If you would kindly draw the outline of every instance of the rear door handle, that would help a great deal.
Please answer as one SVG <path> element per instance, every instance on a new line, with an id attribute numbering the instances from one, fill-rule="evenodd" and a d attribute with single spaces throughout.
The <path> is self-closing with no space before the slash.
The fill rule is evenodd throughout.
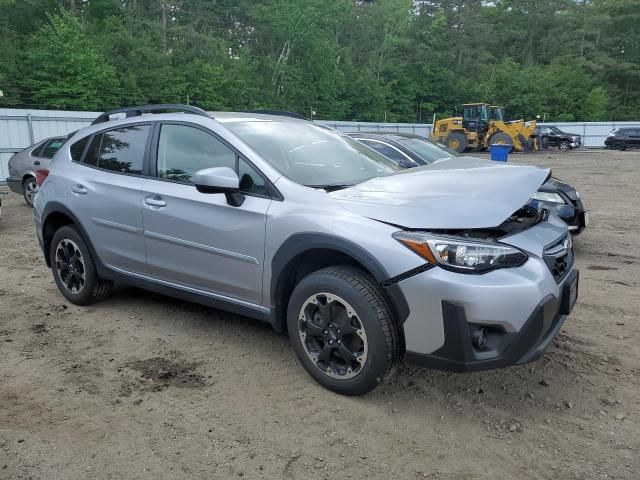
<path id="1" fill-rule="evenodd" d="M 163 198 L 158 195 L 149 195 L 144 198 L 144 200 L 145 204 L 152 207 L 160 208 L 165 207 L 167 206 L 167 202 L 161 199 Z"/>
<path id="2" fill-rule="evenodd" d="M 88 193 L 88 190 L 82 185 L 77 184 L 72 186 L 71 189 L 72 192 L 77 194 L 81 194 L 83 195 Z"/>

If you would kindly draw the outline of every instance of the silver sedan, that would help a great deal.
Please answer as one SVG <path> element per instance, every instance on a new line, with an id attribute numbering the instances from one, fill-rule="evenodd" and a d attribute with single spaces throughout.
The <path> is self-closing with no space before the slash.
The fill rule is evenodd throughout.
<path id="1" fill-rule="evenodd" d="M 12 191 L 23 195 L 26 203 L 32 207 L 34 198 L 37 191 L 36 174 L 36 170 L 48 167 L 50 161 L 66 140 L 67 137 L 52 137 L 43 140 L 17 153 L 11 157 L 8 163 L 9 171 L 9 176 L 6 180 L 7 184 Z"/>

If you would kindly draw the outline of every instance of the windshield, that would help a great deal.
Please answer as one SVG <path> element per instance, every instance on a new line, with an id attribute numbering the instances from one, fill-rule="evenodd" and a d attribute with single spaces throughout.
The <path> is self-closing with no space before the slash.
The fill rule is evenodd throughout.
<path id="1" fill-rule="evenodd" d="M 372 178 L 390 174 L 399 169 L 395 163 L 356 141 L 333 130 L 309 123 L 266 121 L 227 122 L 225 126 L 289 179 L 303 185 L 323 187 L 332 186 L 350 186 Z"/>
<path id="2" fill-rule="evenodd" d="M 456 152 L 449 149 L 443 145 L 441 146 L 427 140 L 419 138 L 397 138 L 398 142 L 411 150 L 427 163 L 431 163 L 437 160 L 451 158 L 461 156 Z"/>
<path id="3" fill-rule="evenodd" d="M 561 130 L 554 126 L 550 126 L 549 129 L 551 132 L 552 133 L 558 134 L 563 133 Z"/>

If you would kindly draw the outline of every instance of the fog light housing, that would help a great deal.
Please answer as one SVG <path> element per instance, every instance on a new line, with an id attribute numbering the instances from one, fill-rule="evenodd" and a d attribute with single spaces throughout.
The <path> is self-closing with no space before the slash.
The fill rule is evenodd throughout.
<path id="1" fill-rule="evenodd" d="M 479 350 L 483 350 L 486 346 L 487 342 L 487 329 L 483 327 L 478 327 L 473 330 L 472 335 L 472 343 L 474 347 Z"/>

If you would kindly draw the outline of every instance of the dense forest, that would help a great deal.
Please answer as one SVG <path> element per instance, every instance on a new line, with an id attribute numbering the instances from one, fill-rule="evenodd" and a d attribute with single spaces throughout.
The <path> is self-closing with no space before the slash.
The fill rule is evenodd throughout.
<path id="1" fill-rule="evenodd" d="M 434 112 L 440 115 L 459 112 L 463 102 L 484 101 L 506 105 L 510 117 L 539 115 L 549 121 L 638 119 L 640 115 L 640 0 L 108 0 L 0 0 L 0 106 L 96 110 L 117 106 L 148 103 L 189 103 L 211 110 L 237 110 L 261 108 L 286 109 L 325 119 L 430 122 Z"/>

